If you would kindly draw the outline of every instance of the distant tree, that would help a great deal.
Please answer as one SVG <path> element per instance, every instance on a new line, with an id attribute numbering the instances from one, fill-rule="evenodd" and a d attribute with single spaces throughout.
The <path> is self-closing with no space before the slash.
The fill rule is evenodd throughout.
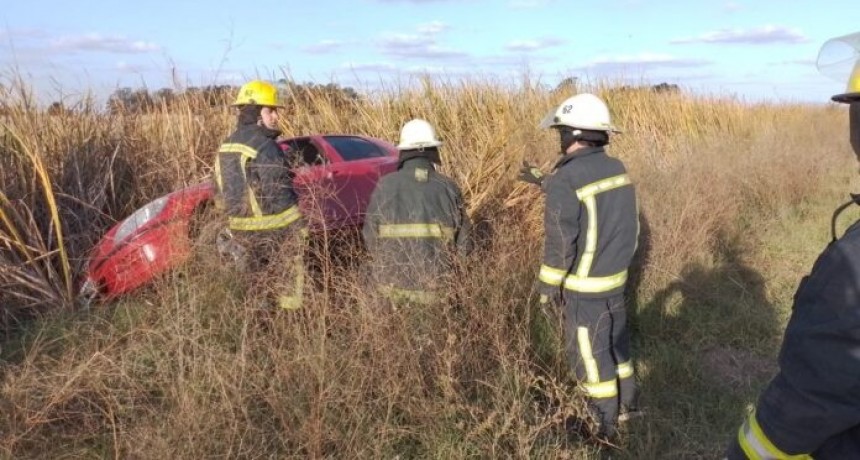
<path id="1" fill-rule="evenodd" d="M 568 77 L 564 79 L 555 87 L 554 92 L 559 93 L 564 93 L 570 95 L 578 93 L 578 77 Z"/>
<path id="2" fill-rule="evenodd" d="M 176 97 L 172 88 L 161 88 L 155 92 L 152 96 L 152 101 L 154 105 L 168 107 L 172 106 Z"/>
<path id="3" fill-rule="evenodd" d="M 55 101 L 48 107 L 47 112 L 48 115 L 55 116 L 66 114 L 67 110 L 62 102 Z"/>
<path id="4" fill-rule="evenodd" d="M 153 107 L 153 101 L 151 96 L 146 88 L 140 88 L 133 92 L 131 104 L 133 113 L 139 113 L 151 111 Z"/>
<path id="5" fill-rule="evenodd" d="M 117 89 L 112 93 L 107 102 L 107 109 L 112 114 L 117 114 L 127 110 L 127 106 L 131 100 L 134 93 L 132 89 L 127 87 Z"/>
<path id="6" fill-rule="evenodd" d="M 652 90 L 659 93 L 676 93 L 680 92 L 680 87 L 676 84 L 671 84 L 664 82 L 657 85 L 652 86 Z"/>
<path id="7" fill-rule="evenodd" d="M 107 104 L 107 108 L 111 114 L 126 113 L 141 113 L 151 110 L 153 106 L 153 100 L 146 88 L 141 88 L 136 90 L 126 87 L 116 89 L 109 98 Z"/>

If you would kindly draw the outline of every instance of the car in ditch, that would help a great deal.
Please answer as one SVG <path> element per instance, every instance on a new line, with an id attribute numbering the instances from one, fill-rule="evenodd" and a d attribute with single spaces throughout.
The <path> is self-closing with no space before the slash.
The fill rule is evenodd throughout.
<path id="1" fill-rule="evenodd" d="M 110 229 L 91 251 L 79 295 L 86 303 L 95 299 L 110 300 L 149 283 L 158 276 L 185 262 L 192 253 L 194 220 L 214 200 L 215 188 L 210 179 L 158 198 L 145 205 Z M 379 178 L 397 169 L 398 153 L 395 146 L 383 140 L 359 135 L 317 135 L 283 139 L 278 142 L 293 173 L 293 183 L 299 197 L 299 205 L 307 222 L 311 235 L 334 232 L 354 230 L 360 227 L 372 192 Z"/>

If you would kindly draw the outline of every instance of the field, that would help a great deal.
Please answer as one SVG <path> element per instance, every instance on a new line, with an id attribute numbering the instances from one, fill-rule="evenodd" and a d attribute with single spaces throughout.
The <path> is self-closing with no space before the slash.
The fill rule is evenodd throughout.
<path id="1" fill-rule="evenodd" d="M 319 458 L 600 458 L 602 453 L 564 432 L 564 418 L 582 412 L 582 397 L 567 374 L 558 344 L 556 318 L 538 309 L 534 286 L 542 245 L 542 197 L 538 191 L 514 179 L 523 158 L 550 168 L 558 151 L 556 136 L 535 127 L 546 111 L 571 94 L 574 88 L 547 89 L 526 78 L 514 85 L 490 81 L 419 82 L 416 86 L 392 87 L 373 97 L 345 100 L 323 91 L 294 93 L 282 127 L 287 135 L 327 132 L 357 133 L 396 141 L 401 124 L 414 116 L 428 119 L 444 139 L 442 170 L 460 183 L 480 236 L 478 251 L 463 263 L 463 275 L 448 288 L 456 301 L 428 310 L 384 312 L 360 279 L 361 270 L 334 263 L 321 267 L 321 282 L 300 312 L 266 312 L 206 244 L 201 244 L 191 262 L 148 288 L 112 304 L 81 308 L 72 296 L 87 251 L 109 226 L 149 200 L 207 176 L 219 141 L 230 132 L 234 119 L 226 100 L 215 104 L 191 94 L 144 114 L 118 110 L 109 115 L 88 100 L 52 114 L 38 108 L 25 88 L 13 88 L 0 95 L 0 453 L 0 458 Z M 606 85 L 592 88 L 606 99 L 624 133 L 613 138 L 609 152 L 625 161 L 638 189 L 644 225 L 628 306 L 632 316 L 635 364 L 648 416 L 627 426 L 615 458 L 717 458 L 776 367 L 775 360 L 795 286 L 829 238 L 829 216 L 850 190 L 857 170 L 848 144 L 846 111 L 830 105 L 751 104 L 729 96 L 703 96 Z M 858 213 L 841 219 L 841 229 Z"/>

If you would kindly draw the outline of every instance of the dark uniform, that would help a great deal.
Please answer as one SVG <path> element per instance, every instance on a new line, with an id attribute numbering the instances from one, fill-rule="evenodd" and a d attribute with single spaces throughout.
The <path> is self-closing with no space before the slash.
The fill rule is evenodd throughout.
<path id="1" fill-rule="evenodd" d="M 837 216 L 851 204 L 860 204 L 860 195 L 852 195 L 852 201 L 840 207 L 833 216 L 833 240 L 815 262 L 810 274 L 803 278 L 794 298 L 793 310 L 786 329 L 779 359 L 780 371 L 761 394 L 756 408 L 748 417 L 729 445 L 727 455 L 728 459 L 860 459 L 860 221 L 855 222 L 840 239 L 836 238 Z M 849 135 L 855 155 L 860 161 L 860 61 L 856 61 L 850 77 L 846 93 L 833 96 L 832 101 L 849 104 Z M 855 47 L 853 56 L 857 56 L 860 33 L 849 36 L 838 37 L 825 43 L 822 53 L 829 44 Z"/>
<path id="2" fill-rule="evenodd" d="M 249 269 L 253 273 L 263 277 L 262 282 L 267 282 L 269 277 L 280 278 L 286 273 L 291 285 L 285 288 L 279 288 L 278 301 L 282 308 L 292 309 L 300 307 L 303 281 L 302 249 L 300 243 L 304 236 L 297 196 L 293 188 L 291 174 L 285 163 L 283 152 L 273 140 L 281 133 L 255 124 L 243 124 L 220 146 L 216 159 L 214 177 L 218 192 L 216 203 L 227 215 L 229 232 L 248 252 Z M 283 267 L 270 267 L 283 244 L 292 244 L 292 262 Z M 269 268 L 274 268 L 278 273 L 265 273 Z"/>
<path id="3" fill-rule="evenodd" d="M 470 221 L 464 210 L 463 199 L 459 188 L 453 181 L 436 171 L 430 159 L 420 156 L 401 161 L 400 169 L 381 178 L 371 196 L 363 229 L 364 241 L 373 259 L 374 279 L 382 293 L 393 300 L 427 304 L 433 300 L 451 272 L 452 258 L 457 252 L 464 254 L 470 250 Z"/>
<path id="4" fill-rule="evenodd" d="M 566 349 L 570 364 L 588 396 L 604 436 L 613 433 L 619 410 L 619 404 L 634 405 L 635 388 L 623 294 L 629 266 L 636 248 L 638 232 L 638 216 L 635 192 L 622 161 L 608 156 L 602 147 L 587 147 L 563 156 L 555 167 L 555 173 L 544 179 L 543 186 L 546 195 L 544 260 L 540 270 L 542 301 L 562 298 Z"/>
<path id="5" fill-rule="evenodd" d="M 804 278 L 796 294 L 792 315 L 787 327 L 779 359 L 780 371 L 760 396 L 756 410 L 748 417 L 729 449 L 728 459 L 783 459 L 792 458 L 839 459 L 860 458 L 860 220 L 839 240 L 830 244 L 817 260 L 810 274 Z"/>

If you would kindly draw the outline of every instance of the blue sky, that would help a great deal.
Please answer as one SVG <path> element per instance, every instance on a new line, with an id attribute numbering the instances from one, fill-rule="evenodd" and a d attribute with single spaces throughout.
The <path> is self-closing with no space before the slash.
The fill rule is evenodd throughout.
<path id="1" fill-rule="evenodd" d="M 824 102 L 845 85 L 821 76 L 814 67 L 818 49 L 826 39 L 860 30 L 860 3 L 855 0 L 715 0 L 711 1 L 591 0 L 387 0 L 250 2 L 215 0 L 80 1 L 35 0 L 28 2 L 7 2 L 0 10 L 0 71 L 5 79 L 16 70 L 34 85 L 41 100 L 57 99 L 60 92 L 73 95 L 88 90 L 102 96 L 121 86 L 156 88 L 221 83 L 237 84 L 252 77 L 281 78 L 286 72 L 296 81 L 332 82 L 369 90 L 384 82 L 408 82 L 413 75 L 427 74 L 449 79 L 476 78 L 515 82 L 527 74 L 551 86 L 566 77 L 676 83 L 698 92 L 739 95 L 751 100 Z"/>

